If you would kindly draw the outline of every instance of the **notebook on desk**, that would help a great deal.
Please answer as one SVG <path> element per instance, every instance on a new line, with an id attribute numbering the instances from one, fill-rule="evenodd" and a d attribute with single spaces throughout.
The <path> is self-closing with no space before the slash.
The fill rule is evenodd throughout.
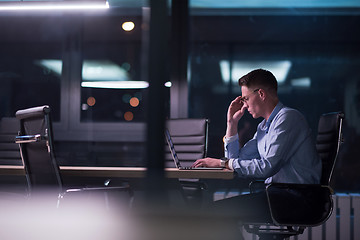
<path id="1" fill-rule="evenodd" d="M 168 129 L 165 129 L 165 137 L 170 151 L 171 155 L 176 167 L 180 170 L 221 170 L 225 168 L 219 167 L 182 167 L 174 146 L 170 133 Z"/>

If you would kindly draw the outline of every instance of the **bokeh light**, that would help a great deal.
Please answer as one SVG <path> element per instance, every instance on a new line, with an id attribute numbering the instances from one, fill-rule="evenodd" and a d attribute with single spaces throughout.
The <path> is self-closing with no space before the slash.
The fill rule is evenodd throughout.
<path id="1" fill-rule="evenodd" d="M 125 112 L 124 117 L 125 120 L 128 121 L 132 121 L 134 117 L 133 113 L 129 111 L 127 112 Z"/>
<path id="2" fill-rule="evenodd" d="M 140 102 L 138 98 L 134 97 L 132 97 L 129 102 L 132 107 L 137 107 L 138 106 Z"/>
<path id="3" fill-rule="evenodd" d="M 121 65 L 121 66 L 124 70 L 129 71 L 130 71 L 131 67 L 132 66 L 128 63 L 126 62 Z"/>
<path id="4" fill-rule="evenodd" d="M 93 97 L 89 97 L 87 100 L 87 104 L 90 106 L 94 106 L 96 102 L 96 99 Z"/>
<path id="5" fill-rule="evenodd" d="M 122 27 L 124 31 L 128 31 L 128 32 L 133 30 L 135 26 L 135 24 L 133 22 L 129 21 L 128 22 L 124 22 L 122 25 Z"/>
<path id="6" fill-rule="evenodd" d="M 132 96 L 129 94 L 124 94 L 122 97 L 123 102 L 128 103 L 129 103 L 130 100 Z"/>

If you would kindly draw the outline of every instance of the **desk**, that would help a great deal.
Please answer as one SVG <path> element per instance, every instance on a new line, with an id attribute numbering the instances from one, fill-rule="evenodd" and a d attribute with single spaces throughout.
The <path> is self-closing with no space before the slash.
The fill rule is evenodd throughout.
<path id="1" fill-rule="evenodd" d="M 146 177 L 146 168 L 142 167 L 96 167 L 74 166 L 60 166 L 60 171 L 63 176 L 70 176 L 93 177 L 98 177 L 121 178 L 142 178 Z M 201 178 L 206 179 L 233 179 L 234 175 L 233 171 L 229 170 L 179 170 L 176 168 L 165 168 L 165 176 L 168 178 L 192 178 L 197 179 Z M 0 175 L 25 175 L 25 172 L 23 166 L 0 165 Z"/>

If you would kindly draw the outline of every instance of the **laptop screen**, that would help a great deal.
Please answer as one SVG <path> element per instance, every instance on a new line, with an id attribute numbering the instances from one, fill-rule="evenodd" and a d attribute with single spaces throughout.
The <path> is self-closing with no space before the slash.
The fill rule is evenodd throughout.
<path id="1" fill-rule="evenodd" d="M 176 152 L 175 149 L 174 145 L 171 138 L 170 133 L 168 129 L 165 129 L 165 136 L 167 141 L 168 147 L 169 145 L 170 152 L 174 161 L 176 167 L 179 168 L 181 167 L 181 165 Z"/>

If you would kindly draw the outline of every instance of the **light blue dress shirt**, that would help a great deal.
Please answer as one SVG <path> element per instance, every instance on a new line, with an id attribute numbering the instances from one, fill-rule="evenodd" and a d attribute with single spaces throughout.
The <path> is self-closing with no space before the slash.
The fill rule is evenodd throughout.
<path id="1" fill-rule="evenodd" d="M 253 138 L 246 143 L 242 148 L 240 148 L 237 134 L 225 141 L 225 157 L 231 159 L 229 163 L 230 167 L 237 173 L 239 177 L 245 177 L 265 179 L 266 183 L 274 182 L 281 183 L 317 184 L 320 182 L 321 170 L 321 161 L 316 149 L 314 141 L 311 135 L 311 131 L 304 116 L 298 111 L 294 109 L 284 106 L 280 101 L 275 108 L 267 121 L 265 119 L 258 125 L 257 130 Z"/>

